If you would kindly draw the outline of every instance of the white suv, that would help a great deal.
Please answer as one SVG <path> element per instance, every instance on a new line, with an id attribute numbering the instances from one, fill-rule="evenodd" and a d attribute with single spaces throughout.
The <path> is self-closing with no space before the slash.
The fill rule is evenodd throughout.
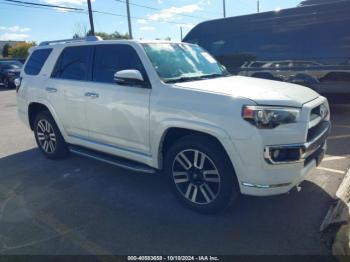
<path id="1" fill-rule="evenodd" d="M 325 98 L 308 88 L 292 84 L 239 76 L 232 76 L 208 53 L 196 45 L 170 42 L 102 41 L 95 36 L 84 39 L 44 42 L 30 51 L 30 56 L 21 73 L 21 78 L 16 80 L 19 117 L 34 131 L 37 143 L 43 154 L 51 159 L 61 158 L 72 152 L 136 171 L 151 173 L 161 169 L 167 175 L 176 194 L 183 203 L 199 212 L 215 212 L 221 210 L 240 193 L 249 195 L 262 196 L 286 193 L 302 180 L 305 175 L 321 161 L 326 147 L 326 140 L 330 127 L 328 102 Z"/>

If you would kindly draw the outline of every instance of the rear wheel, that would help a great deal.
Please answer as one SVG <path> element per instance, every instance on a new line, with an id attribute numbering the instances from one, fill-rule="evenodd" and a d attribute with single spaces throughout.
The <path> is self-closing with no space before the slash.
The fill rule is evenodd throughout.
<path id="1" fill-rule="evenodd" d="M 36 117 L 34 125 L 34 132 L 37 144 L 42 153 L 49 159 L 57 159 L 65 157 L 68 153 L 68 149 L 66 144 L 54 120 L 51 115 L 48 111 L 44 111 L 39 113 Z"/>
<path id="2" fill-rule="evenodd" d="M 234 170 L 230 161 L 221 146 L 210 138 L 199 136 L 189 136 L 180 139 L 174 143 L 168 152 L 165 161 L 165 169 L 175 193 L 182 203 L 196 211 L 206 213 L 215 213 L 220 211 L 227 207 L 231 200 L 239 195 L 239 189 L 237 184 Z"/>

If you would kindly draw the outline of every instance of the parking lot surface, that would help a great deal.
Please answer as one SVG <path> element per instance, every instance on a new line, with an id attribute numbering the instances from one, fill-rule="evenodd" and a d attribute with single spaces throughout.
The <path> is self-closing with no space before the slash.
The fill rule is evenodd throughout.
<path id="1" fill-rule="evenodd" d="M 0 89 L 0 254 L 161 254 L 209 254 L 216 255 L 235 254 L 330 255 L 329 242 L 331 238 L 318 230 L 350 163 L 350 107 L 342 106 L 331 107 L 333 127 L 329 140 L 327 155 L 319 168 L 310 174 L 300 186 L 300 190 L 294 189 L 288 194 L 264 198 L 241 196 L 238 202 L 223 213 L 216 215 L 201 215 L 184 208 L 175 198 L 168 188 L 165 177 L 161 174 L 145 175 L 127 171 L 99 162 L 73 155 L 66 159 L 58 161 L 47 160 L 37 149 L 33 135 L 18 119 L 16 111 L 15 90 L 4 90 Z M 330 261 L 332 257 L 324 257 Z"/>

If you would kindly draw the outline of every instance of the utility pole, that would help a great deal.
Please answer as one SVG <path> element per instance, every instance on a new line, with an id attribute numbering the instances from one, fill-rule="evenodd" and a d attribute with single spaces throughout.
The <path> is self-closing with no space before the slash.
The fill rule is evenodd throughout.
<path id="1" fill-rule="evenodd" d="M 130 9 L 129 0 L 126 0 L 127 16 L 128 21 L 129 37 L 131 39 L 133 38 L 132 33 L 131 19 L 130 14 Z"/>
<path id="2" fill-rule="evenodd" d="M 182 42 L 183 39 L 183 35 L 182 24 L 180 27 L 180 38 Z"/>
<path id="3" fill-rule="evenodd" d="M 225 19 L 226 15 L 226 3 L 225 2 L 227 1 L 223 0 L 223 16 Z"/>
<path id="4" fill-rule="evenodd" d="M 260 2 L 261 1 L 257 0 L 257 13 L 261 12 L 260 11 Z"/>
<path id="5" fill-rule="evenodd" d="M 88 8 L 89 15 L 90 27 L 90 35 L 95 35 L 94 25 L 93 18 L 92 10 L 91 5 L 91 1 L 89 0 L 87 0 Z"/>

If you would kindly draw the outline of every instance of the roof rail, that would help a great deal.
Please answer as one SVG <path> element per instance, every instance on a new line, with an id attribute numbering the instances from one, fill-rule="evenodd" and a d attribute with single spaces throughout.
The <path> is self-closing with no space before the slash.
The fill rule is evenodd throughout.
<path id="1" fill-rule="evenodd" d="M 40 43 L 39 46 L 45 46 L 53 44 L 68 43 L 80 42 L 89 41 L 99 41 L 104 40 L 100 37 L 98 36 L 87 36 L 83 38 L 80 38 L 66 39 L 50 41 L 45 41 Z"/>

